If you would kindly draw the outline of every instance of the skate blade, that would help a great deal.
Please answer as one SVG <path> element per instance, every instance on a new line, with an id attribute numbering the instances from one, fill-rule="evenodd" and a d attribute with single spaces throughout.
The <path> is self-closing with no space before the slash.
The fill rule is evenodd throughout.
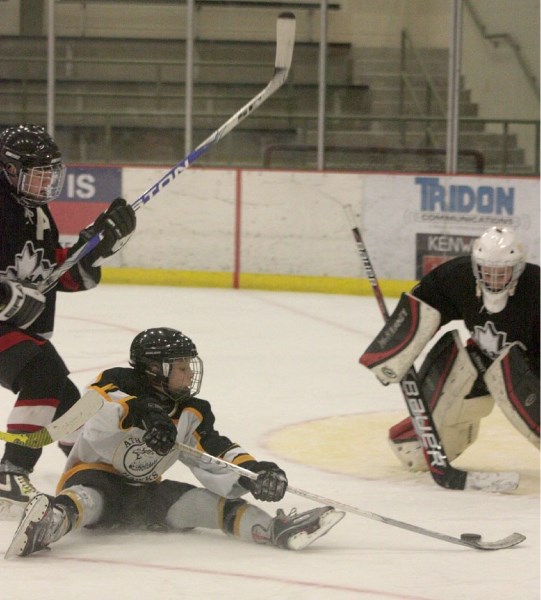
<path id="1" fill-rule="evenodd" d="M 9 547 L 5 554 L 4 558 L 7 559 L 17 556 L 23 556 L 28 544 L 28 540 L 27 531 L 29 526 L 33 523 L 39 522 L 47 511 L 49 507 L 49 500 L 46 495 L 41 494 L 36 496 L 28 503 L 25 514 L 16 531 Z"/>
<path id="2" fill-rule="evenodd" d="M 301 550 L 303 549 L 324 535 L 341 520 L 345 516 L 345 512 L 332 510 L 330 510 L 319 517 L 319 526 L 317 530 L 310 532 L 302 531 L 292 536 L 288 541 L 288 548 L 292 550 Z"/>

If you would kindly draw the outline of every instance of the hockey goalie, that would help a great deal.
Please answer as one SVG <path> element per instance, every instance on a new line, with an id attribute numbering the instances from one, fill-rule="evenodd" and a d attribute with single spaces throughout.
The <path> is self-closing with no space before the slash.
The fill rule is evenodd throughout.
<path id="1" fill-rule="evenodd" d="M 489 415 L 495 403 L 515 428 L 539 449 L 540 404 L 539 399 L 540 267 L 527 261 L 523 245 L 514 231 L 505 227 L 491 227 L 473 242 L 472 254 L 451 259 L 425 275 L 411 292 L 402 295 L 396 308 L 385 325 L 360 358 L 360 362 L 374 373 L 384 385 L 400 382 L 420 354 L 443 326 L 453 321 L 462 321 L 471 336 L 463 345 L 457 330 L 448 331 L 437 339 L 426 356 L 419 371 L 421 390 L 430 408 L 449 461 L 453 460 L 465 451 L 477 438 L 481 419 Z M 428 470 L 421 446 L 409 417 L 389 429 L 389 441 L 394 454 L 410 471 Z"/>

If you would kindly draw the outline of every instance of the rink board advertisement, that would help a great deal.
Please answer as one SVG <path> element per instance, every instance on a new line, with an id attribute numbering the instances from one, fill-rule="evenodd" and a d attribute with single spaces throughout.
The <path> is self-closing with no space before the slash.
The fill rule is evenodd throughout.
<path id="1" fill-rule="evenodd" d="M 366 242 L 380 277 L 388 279 L 415 279 L 447 258 L 470 252 L 472 240 L 492 225 L 506 225 L 515 228 L 525 243 L 530 261 L 539 263 L 539 179 L 424 175 L 400 175 L 388 176 L 372 175 L 364 177 L 362 210 Z"/>
<path id="2" fill-rule="evenodd" d="M 55 220 L 61 233 L 62 241 L 76 237 L 79 231 L 94 221 L 97 216 L 108 207 L 112 200 L 121 195 L 122 185 L 122 169 L 117 167 L 67 166 L 66 180 L 60 197 L 50 205 Z"/>
<path id="3" fill-rule="evenodd" d="M 470 253 L 476 236 L 452 235 L 438 233 L 434 234 L 418 233 L 415 240 L 416 252 L 416 274 L 415 279 L 420 279 L 434 268 L 439 265 L 456 256 Z"/>
<path id="4" fill-rule="evenodd" d="M 169 270 L 250 273 L 347 278 L 366 277 L 343 207 L 350 204 L 358 219 L 376 274 L 382 280 L 414 280 L 451 257 L 470 252 L 473 239 L 493 224 L 515 227 L 526 244 L 529 261 L 539 263 L 539 179 L 478 176 L 410 175 L 291 171 L 190 168 L 137 212 L 138 225 L 135 234 L 115 262 L 128 267 Z M 140 167 L 119 169 L 78 167 L 70 171 L 61 202 L 52 203 L 64 217 L 60 220 L 61 232 L 74 235 L 120 194 L 131 203 L 163 176 L 165 169 Z"/>

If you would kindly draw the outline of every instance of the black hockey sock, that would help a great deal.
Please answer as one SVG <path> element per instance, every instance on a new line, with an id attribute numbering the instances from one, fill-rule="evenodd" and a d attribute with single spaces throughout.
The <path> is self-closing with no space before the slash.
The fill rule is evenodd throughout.
<path id="1" fill-rule="evenodd" d="M 42 453 L 42 449 L 34 449 L 10 443 L 6 443 L 4 455 L 1 461 L 3 463 L 8 462 L 29 472 L 32 472 Z"/>

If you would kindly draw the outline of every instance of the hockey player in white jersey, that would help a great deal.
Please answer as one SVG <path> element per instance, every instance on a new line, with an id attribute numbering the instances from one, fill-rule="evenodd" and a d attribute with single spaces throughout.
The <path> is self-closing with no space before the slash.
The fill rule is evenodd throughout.
<path id="1" fill-rule="evenodd" d="M 302 549 L 326 533 L 343 518 L 344 513 L 327 506 L 288 515 L 279 509 L 275 517 L 240 498 L 249 491 L 257 500 L 275 502 L 283 498 L 288 484 L 285 472 L 272 462 L 258 461 L 240 446 L 214 429 L 214 418 L 209 402 L 197 397 L 202 381 L 203 363 L 192 340 L 177 330 L 163 327 L 143 331 L 134 338 L 130 350 L 130 368 L 115 368 L 104 371 L 91 387 L 104 397 L 105 402 L 99 412 L 86 423 L 69 457 L 54 498 L 40 493 L 29 502 L 5 558 L 24 556 L 41 550 L 79 527 L 109 527 L 160 528 L 179 531 L 198 527 L 222 530 L 226 534 L 250 542 L 294 550 Z M 188 445 L 257 473 L 257 479 L 251 479 L 184 455 L 176 442 Z M 161 478 L 166 470 L 180 459 L 204 487 Z"/>

